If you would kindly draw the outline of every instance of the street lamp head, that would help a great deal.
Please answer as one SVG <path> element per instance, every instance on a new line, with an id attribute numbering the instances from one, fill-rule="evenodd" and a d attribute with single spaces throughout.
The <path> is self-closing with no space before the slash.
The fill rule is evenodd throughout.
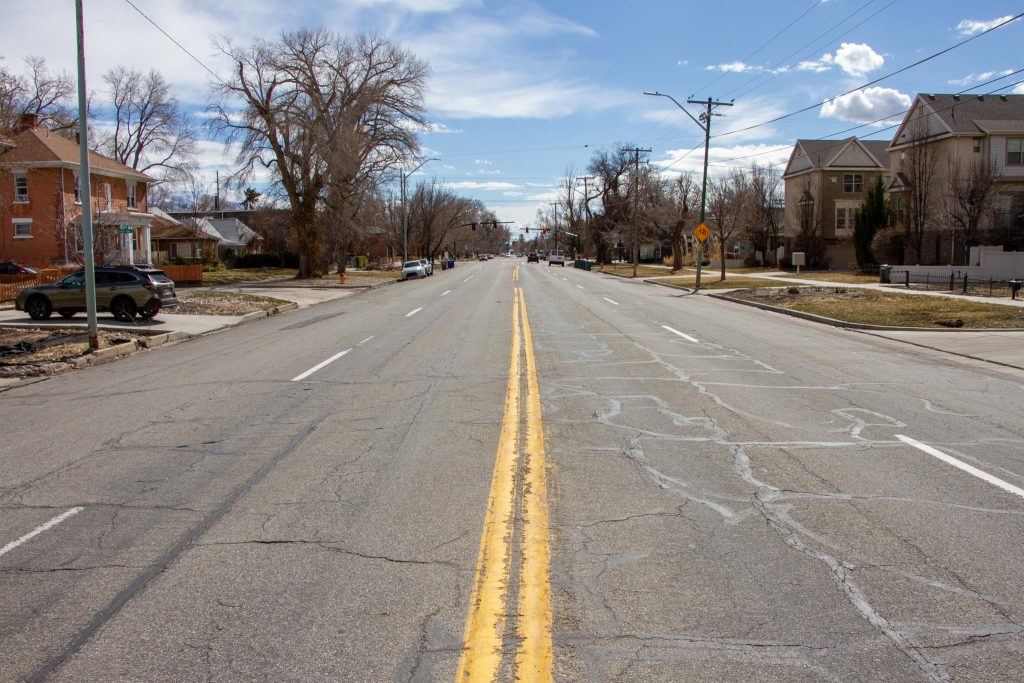
<path id="1" fill-rule="evenodd" d="M 644 95 L 655 96 L 662 96 L 662 93 L 661 93 L 657 91 L 644 91 L 643 93 Z"/>

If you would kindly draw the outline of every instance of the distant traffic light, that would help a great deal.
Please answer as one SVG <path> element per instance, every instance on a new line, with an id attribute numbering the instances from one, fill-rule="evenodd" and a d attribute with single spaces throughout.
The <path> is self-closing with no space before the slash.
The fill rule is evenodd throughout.
<path id="1" fill-rule="evenodd" d="M 530 228 L 526 227 L 528 228 L 525 228 L 525 232 L 528 234 L 530 232 Z"/>

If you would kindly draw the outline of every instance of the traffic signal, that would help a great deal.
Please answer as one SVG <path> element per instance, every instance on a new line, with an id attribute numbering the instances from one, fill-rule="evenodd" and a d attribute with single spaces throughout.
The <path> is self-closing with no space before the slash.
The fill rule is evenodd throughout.
<path id="1" fill-rule="evenodd" d="M 477 227 L 477 223 L 475 222 L 470 224 L 473 231 L 475 231 Z"/>
<path id="2" fill-rule="evenodd" d="M 526 227 L 528 228 L 525 228 L 525 232 L 528 234 L 530 232 L 530 228 Z"/>
<path id="3" fill-rule="evenodd" d="M 548 228 L 543 228 L 542 233 L 546 235 L 548 232 Z"/>

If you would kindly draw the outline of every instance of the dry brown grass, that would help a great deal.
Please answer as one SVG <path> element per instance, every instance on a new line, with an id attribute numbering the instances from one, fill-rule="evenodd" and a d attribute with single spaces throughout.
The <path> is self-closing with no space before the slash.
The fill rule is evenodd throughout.
<path id="1" fill-rule="evenodd" d="M 294 278 L 298 271 L 294 269 L 280 268 L 251 268 L 247 269 L 233 269 L 210 271 L 203 271 L 203 286 L 214 286 L 277 279 Z"/>
<path id="2" fill-rule="evenodd" d="M 814 273 L 804 274 L 788 273 L 785 275 L 774 276 L 780 278 L 792 278 L 840 283 L 847 284 L 877 284 L 879 281 L 879 276 L 860 273 L 842 272 L 834 273 Z"/>
<path id="3" fill-rule="evenodd" d="M 275 298 L 231 292 L 211 291 L 179 291 L 178 296 L 178 306 L 172 309 L 167 309 L 166 313 L 179 314 L 239 316 L 258 311 L 270 309 L 289 302 Z"/>
<path id="4" fill-rule="evenodd" d="M 772 286 L 772 282 L 768 280 L 755 278 L 729 277 L 725 280 L 720 280 L 718 272 L 710 276 L 704 272 L 701 279 L 701 289 L 739 289 Z M 660 279 L 660 283 L 689 287 L 694 287 L 696 280 L 696 273 L 684 276 Z"/>
<path id="5" fill-rule="evenodd" d="M 669 268 L 642 264 L 637 266 L 637 277 L 668 276 L 674 274 Z M 632 277 L 633 272 L 633 268 L 632 264 L 625 264 L 617 263 L 615 264 L 608 264 L 599 270 L 595 265 L 592 270 L 628 277 Z"/>
<path id="6" fill-rule="evenodd" d="M 781 289 L 757 289 L 734 293 L 733 297 L 827 317 L 848 322 L 886 326 L 946 329 L 953 327 L 974 328 L 1024 328 L 1024 308 L 974 302 L 936 296 L 891 293 L 860 289 L 812 287 Z"/>

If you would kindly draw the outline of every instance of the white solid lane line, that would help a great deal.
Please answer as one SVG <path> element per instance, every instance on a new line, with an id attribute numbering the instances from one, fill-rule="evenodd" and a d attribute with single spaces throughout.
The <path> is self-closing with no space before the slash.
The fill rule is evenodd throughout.
<path id="1" fill-rule="evenodd" d="M 423 310 L 423 307 L 419 307 L 411 311 L 404 316 L 406 317 L 410 317 Z"/>
<path id="2" fill-rule="evenodd" d="M 441 294 L 442 297 L 445 296 L 451 292 L 451 290 L 447 290 Z"/>
<path id="3" fill-rule="evenodd" d="M 621 305 L 617 302 L 606 297 L 602 297 L 603 299 L 604 300 L 614 305 L 618 306 Z"/>
<path id="4" fill-rule="evenodd" d="M 563 281 L 569 282 L 568 281 L 568 279 L 564 277 L 562 277 Z"/>
<path id="5" fill-rule="evenodd" d="M 0 549 L 0 557 L 38 535 L 62 522 L 66 519 L 76 514 L 84 509 L 83 507 L 74 507 L 55 517 L 18 539 L 7 544 Z"/>
<path id="6" fill-rule="evenodd" d="M 578 284 L 575 286 L 581 289 L 585 289 L 586 288 Z"/>
<path id="7" fill-rule="evenodd" d="M 674 329 L 666 325 L 662 325 L 662 328 L 667 330 L 693 343 L 699 343 L 699 340 L 689 335 Z"/>
<path id="8" fill-rule="evenodd" d="M 375 337 L 372 335 L 368 337 L 360 342 L 359 343 L 358 345 L 361 345 L 366 343 L 373 339 Z"/>
<path id="9" fill-rule="evenodd" d="M 353 349 L 347 349 L 333 356 L 295 377 L 290 381 L 300 381 L 304 379 L 326 366 L 350 352 Z"/>
<path id="10" fill-rule="evenodd" d="M 896 434 L 897 439 L 961 470 L 1016 496 L 1024 498 L 1024 490 L 962 461 L 939 450 L 904 435 Z"/>

